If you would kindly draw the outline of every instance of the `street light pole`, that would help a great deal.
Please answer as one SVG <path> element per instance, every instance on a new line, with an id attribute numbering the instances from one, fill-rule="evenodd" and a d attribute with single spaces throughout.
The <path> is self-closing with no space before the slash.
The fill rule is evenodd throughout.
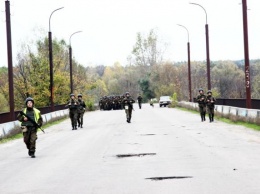
<path id="1" fill-rule="evenodd" d="M 245 77 L 246 95 L 246 108 L 251 108 L 251 92 L 250 75 L 250 69 L 249 56 L 248 39 L 248 32 L 247 15 L 247 2 L 246 0 L 242 0 L 242 4 L 243 18 L 243 23 L 244 41 L 244 48 L 245 66 Z"/>
<path id="2" fill-rule="evenodd" d="M 191 74 L 190 59 L 190 46 L 189 37 L 189 33 L 188 29 L 184 26 L 179 24 L 176 25 L 183 27 L 185 29 L 186 29 L 188 37 L 187 47 L 188 57 L 188 73 L 189 89 L 189 101 L 192 102 L 191 87 Z"/>
<path id="3" fill-rule="evenodd" d="M 78 32 L 73 32 L 75 33 L 71 34 L 69 41 L 69 56 L 70 70 L 70 85 L 71 93 L 73 93 L 73 79 L 72 72 L 73 74 L 72 63 L 72 50 L 71 43 L 71 39 L 74 34 L 82 32 L 83 31 L 76 31 Z"/>
<path id="4" fill-rule="evenodd" d="M 203 9 L 206 15 L 206 22 L 205 26 L 206 38 L 206 54 L 207 68 L 207 72 L 208 86 L 208 90 L 211 90 L 211 83 L 210 68 L 210 62 L 209 47 L 209 37 L 208 28 L 207 17 L 207 13 L 205 9 L 200 4 L 194 3 L 189 3 L 191 4 L 199 6 Z"/>
<path id="5" fill-rule="evenodd" d="M 52 113 L 54 110 L 53 93 L 53 84 L 54 86 L 53 81 L 53 60 L 52 45 L 52 41 L 51 24 L 51 18 L 53 13 L 59 10 L 65 8 L 63 7 L 57 9 L 52 12 L 49 18 L 49 31 L 48 35 L 49 41 L 49 57 L 50 73 L 50 99 L 51 109 Z"/>
<path id="6" fill-rule="evenodd" d="M 6 15 L 6 26 L 7 42 L 7 46 L 8 64 L 8 70 L 9 88 L 9 99 L 10 113 L 10 117 L 11 121 L 15 120 L 14 107 L 14 95 L 13 78 L 13 70 L 12 53 L 12 49 L 11 32 L 11 27 L 10 10 L 10 3 L 9 1 L 5 1 Z"/>

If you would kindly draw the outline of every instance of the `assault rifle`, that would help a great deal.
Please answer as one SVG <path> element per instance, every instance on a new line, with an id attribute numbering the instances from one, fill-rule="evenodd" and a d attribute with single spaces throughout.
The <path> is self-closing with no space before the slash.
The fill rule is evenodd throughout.
<path id="1" fill-rule="evenodd" d="M 35 122 L 36 121 L 32 119 L 22 111 L 20 111 L 20 114 L 24 116 L 30 121 L 38 128 L 44 133 L 46 132 L 40 127 L 40 125 Z"/>

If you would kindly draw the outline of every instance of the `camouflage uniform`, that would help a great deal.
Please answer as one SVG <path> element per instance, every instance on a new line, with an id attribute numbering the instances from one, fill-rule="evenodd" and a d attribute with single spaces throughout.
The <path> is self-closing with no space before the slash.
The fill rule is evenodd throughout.
<path id="1" fill-rule="evenodd" d="M 36 145 L 37 135 L 37 126 L 25 116 L 20 113 L 19 113 L 17 117 L 17 119 L 21 122 L 21 126 L 23 134 L 24 143 L 25 143 L 28 150 L 28 154 L 33 158 L 35 158 Z M 43 121 L 41 114 L 39 110 L 33 107 L 34 105 L 34 101 L 32 98 L 28 97 L 26 100 L 26 107 L 22 112 L 27 115 L 30 119 L 35 121 L 41 128 Z"/>
<path id="2" fill-rule="evenodd" d="M 81 127 L 82 129 L 83 125 L 83 118 L 85 111 L 86 107 L 85 103 L 82 99 L 82 95 L 80 93 L 78 96 L 78 104 L 79 102 L 78 111 L 77 121 L 78 123 L 78 127 Z"/>
<path id="3" fill-rule="evenodd" d="M 204 91 L 201 89 L 199 89 L 199 93 L 200 93 L 197 97 L 197 101 L 199 105 L 199 108 L 201 119 L 202 122 L 206 120 L 205 118 L 206 112 L 206 95 L 204 95 Z"/>
<path id="4" fill-rule="evenodd" d="M 138 101 L 139 109 L 141 109 L 142 99 L 141 95 L 139 95 L 137 99 Z"/>
<path id="5" fill-rule="evenodd" d="M 127 121 L 129 124 L 131 121 L 133 107 L 133 103 L 135 102 L 128 92 L 127 91 L 125 97 L 122 102 L 123 107 L 125 110 Z"/>
<path id="6" fill-rule="evenodd" d="M 214 110 L 216 99 L 212 96 L 212 92 L 209 90 L 207 93 L 206 101 L 207 109 L 209 116 L 209 121 L 212 122 L 214 121 Z"/>
<path id="7" fill-rule="evenodd" d="M 75 96 L 76 95 L 72 94 L 69 96 L 71 97 L 69 101 L 66 105 L 66 107 L 69 107 L 69 116 L 71 120 L 72 130 L 77 130 L 77 121 L 78 107 L 79 103 L 78 102 L 75 98 Z"/>

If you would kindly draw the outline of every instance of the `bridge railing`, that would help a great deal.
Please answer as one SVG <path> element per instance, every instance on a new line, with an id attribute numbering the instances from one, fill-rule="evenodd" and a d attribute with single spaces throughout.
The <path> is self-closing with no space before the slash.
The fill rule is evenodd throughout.
<path id="1" fill-rule="evenodd" d="M 7 113 L 0 113 L 0 124 L 9 122 L 14 121 L 12 118 L 11 120 L 11 117 L 10 112 L 5 112 Z M 52 112 L 51 109 L 51 107 L 41 107 L 43 108 L 38 108 L 41 112 L 41 114 L 46 114 Z M 54 106 L 55 111 L 64 110 L 68 108 L 65 108 L 65 104 L 63 105 L 58 105 Z M 18 114 L 21 111 L 19 110 L 20 111 L 15 111 L 15 119 L 15 121 Z"/>

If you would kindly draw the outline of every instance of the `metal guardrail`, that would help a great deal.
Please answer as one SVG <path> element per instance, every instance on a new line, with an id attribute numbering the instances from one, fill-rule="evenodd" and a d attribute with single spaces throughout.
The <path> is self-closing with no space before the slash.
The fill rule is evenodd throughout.
<path id="1" fill-rule="evenodd" d="M 10 112 L 5 112 L 7 113 L 0 113 L 0 124 L 10 122 L 15 120 L 10 119 L 11 117 Z M 51 112 L 51 107 L 41 107 L 43 108 L 38 108 L 41 112 L 41 114 L 46 114 Z M 55 108 L 55 111 L 67 109 L 66 107 L 65 109 L 65 104 L 63 105 L 57 105 L 53 108 Z M 15 119 L 20 111 L 19 109 L 19 111 L 15 111 Z"/>

